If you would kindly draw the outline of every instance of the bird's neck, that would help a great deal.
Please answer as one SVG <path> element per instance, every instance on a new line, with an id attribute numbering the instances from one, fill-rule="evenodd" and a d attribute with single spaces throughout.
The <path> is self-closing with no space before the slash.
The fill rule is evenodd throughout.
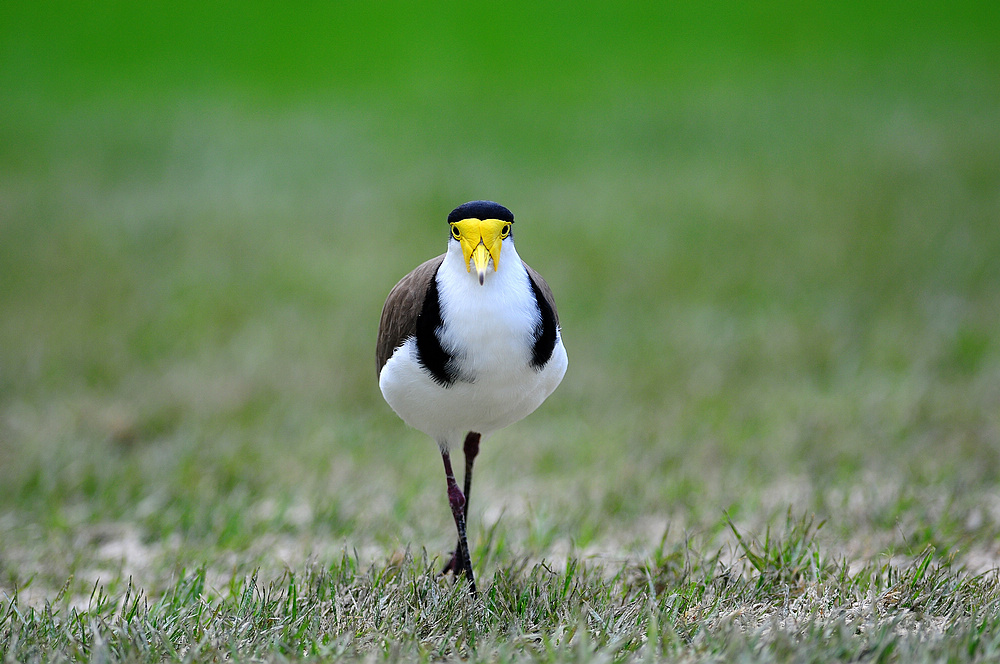
<path id="1" fill-rule="evenodd" d="M 530 364 L 533 335 L 538 325 L 540 316 L 527 271 L 512 246 L 504 246 L 499 257 L 499 271 L 489 265 L 484 283 L 480 285 L 475 268 L 467 271 L 460 247 L 457 252 L 449 251 L 437 274 L 437 284 L 442 325 L 438 332 L 441 345 L 461 361 L 461 374 L 470 380 L 492 382 L 517 381 L 509 374 L 527 371 Z"/>

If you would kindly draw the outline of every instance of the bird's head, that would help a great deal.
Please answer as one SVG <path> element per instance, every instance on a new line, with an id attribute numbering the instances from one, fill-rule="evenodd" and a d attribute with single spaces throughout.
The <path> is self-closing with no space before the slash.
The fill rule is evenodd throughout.
<path id="1" fill-rule="evenodd" d="M 487 201 L 473 201 L 460 206 L 449 214 L 448 221 L 450 227 L 451 241 L 458 242 L 461 247 L 467 271 L 471 273 L 472 265 L 475 265 L 480 285 L 484 284 L 490 260 L 492 261 L 494 271 L 499 270 L 499 260 L 503 242 L 510 237 L 514 220 L 513 212 L 498 203 Z"/>

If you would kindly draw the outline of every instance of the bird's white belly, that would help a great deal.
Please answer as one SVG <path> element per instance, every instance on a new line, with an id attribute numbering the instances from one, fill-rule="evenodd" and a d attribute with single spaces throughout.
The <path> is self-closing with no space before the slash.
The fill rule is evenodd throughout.
<path id="1" fill-rule="evenodd" d="M 531 367 L 525 344 L 495 342 L 481 347 L 483 351 L 465 359 L 468 363 L 463 367 L 474 378 L 473 382 L 459 380 L 447 387 L 435 383 L 418 361 L 415 339 L 411 338 L 398 348 L 383 368 L 378 383 L 386 401 L 405 423 L 431 436 L 441 445 L 456 445 L 468 431 L 476 431 L 485 435 L 518 421 L 534 411 L 555 389 L 565 373 L 567 362 L 565 351 L 560 339 L 549 362 L 539 371 Z"/>

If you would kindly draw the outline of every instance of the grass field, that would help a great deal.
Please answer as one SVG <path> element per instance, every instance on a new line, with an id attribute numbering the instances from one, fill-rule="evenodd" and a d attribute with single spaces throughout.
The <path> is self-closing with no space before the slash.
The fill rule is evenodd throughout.
<path id="1" fill-rule="evenodd" d="M 845 3 L 812 9 L 777 1 L 750 5 L 579 4 L 572 12 L 532 4 L 346 7 L 181 3 L 127 6 L 12 2 L 0 4 L 0 649 L 4 661 L 410 660 L 537 661 L 996 661 L 1000 654 L 1000 12 L 989 3 Z M 561 387 L 537 413 L 491 439 L 479 458 L 469 534 L 482 594 L 479 601 L 436 574 L 455 539 L 434 443 L 400 423 L 382 400 L 375 381 L 374 339 L 382 301 L 399 276 L 446 246 L 445 215 L 475 197 L 497 199 L 516 212 L 518 252 L 546 277 L 556 294 L 571 366 Z"/>

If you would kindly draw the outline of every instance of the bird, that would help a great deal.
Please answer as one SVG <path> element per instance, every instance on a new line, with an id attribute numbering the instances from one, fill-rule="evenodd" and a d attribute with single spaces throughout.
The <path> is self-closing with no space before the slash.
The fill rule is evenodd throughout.
<path id="1" fill-rule="evenodd" d="M 467 525 L 473 466 L 481 444 L 497 431 L 520 420 L 536 410 L 562 381 L 568 362 L 553 293 L 543 277 L 519 258 L 514 242 L 514 215 L 509 209 L 494 201 L 474 200 L 456 207 L 447 217 L 448 241 L 446 252 L 417 266 L 391 289 L 381 313 L 376 349 L 379 388 L 386 402 L 405 423 L 435 440 L 443 461 L 449 504 L 458 534 L 456 547 L 442 573 L 466 577 L 472 596 L 477 593 L 467 538 Z M 461 444 L 466 466 L 463 489 L 457 483 L 449 455 Z"/>

